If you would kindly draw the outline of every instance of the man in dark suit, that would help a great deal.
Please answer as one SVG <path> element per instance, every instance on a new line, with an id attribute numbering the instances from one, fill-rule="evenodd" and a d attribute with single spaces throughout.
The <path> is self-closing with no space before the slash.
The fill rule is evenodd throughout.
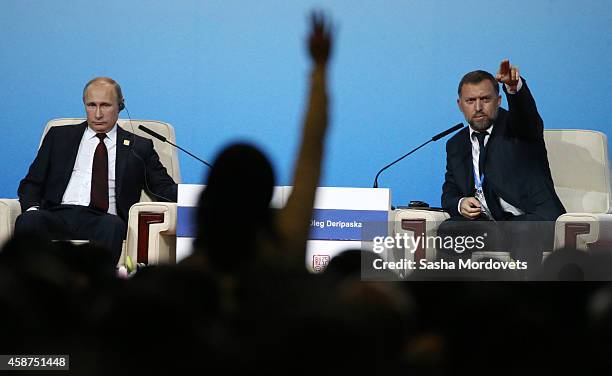
<path id="1" fill-rule="evenodd" d="M 129 207 L 139 201 L 142 189 L 146 189 L 161 200 L 176 201 L 177 186 L 160 161 L 151 140 L 137 136 L 124 130 L 117 125 L 118 114 L 125 106 L 120 86 L 111 78 L 99 77 L 88 82 L 83 91 L 83 100 L 88 120 L 80 124 L 51 128 L 46 135 L 35 159 L 26 176 L 19 185 L 18 192 L 22 213 L 17 219 L 15 226 L 15 235 L 35 234 L 50 239 L 86 239 L 111 251 L 116 263 L 121 255 L 122 243 L 126 233 Z"/>
<path id="2" fill-rule="evenodd" d="M 517 67 L 511 66 L 508 60 L 504 60 L 495 78 L 485 71 L 476 71 L 466 74 L 459 83 L 457 104 L 470 126 L 459 132 L 446 143 L 447 162 L 442 197 L 442 207 L 451 214 L 450 222 L 481 221 L 555 221 L 565 210 L 555 191 L 549 167 L 543 133 L 543 122 L 537 110 L 536 105 L 525 80 L 521 78 Z M 500 109 L 501 101 L 498 82 L 502 83 L 507 98 L 509 110 Z M 443 234 L 455 225 L 446 222 L 441 225 Z"/>

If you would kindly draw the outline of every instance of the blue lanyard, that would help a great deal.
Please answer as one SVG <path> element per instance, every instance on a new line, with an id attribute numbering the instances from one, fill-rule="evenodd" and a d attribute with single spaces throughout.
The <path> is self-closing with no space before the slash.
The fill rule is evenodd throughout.
<path id="1" fill-rule="evenodd" d="M 477 174 L 475 168 L 473 168 L 473 172 L 475 181 L 475 185 L 477 192 L 482 193 L 482 188 L 484 181 L 485 177 L 484 173 L 481 174 L 479 178 Z"/>

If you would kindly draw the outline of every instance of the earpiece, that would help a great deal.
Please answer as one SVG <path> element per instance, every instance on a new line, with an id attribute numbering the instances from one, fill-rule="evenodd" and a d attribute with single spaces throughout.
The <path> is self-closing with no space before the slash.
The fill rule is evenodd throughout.
<path id="1" fill-rule="evenodd" d="M 122 101 L 120 102 L 118 107 L 120 112 L 121 111 L 124 109 L 125 109 L 125 105 L 124 100 L 120 100 Z"/>

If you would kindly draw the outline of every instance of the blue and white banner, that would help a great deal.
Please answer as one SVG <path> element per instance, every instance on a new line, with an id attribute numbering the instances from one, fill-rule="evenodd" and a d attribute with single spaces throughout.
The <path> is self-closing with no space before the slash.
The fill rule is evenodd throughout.
<path id="1" fill-rule="evenodd" d="M 349 210 L 327 209 L 314 209 L 313 218 L 310 222 L 311 230 L 309 239 L 314 240 L 360 241 L 371 240 L 373 237 L 364 238 L 364 232 L 369 225 L 376 224 L 384 225 L 383 232 L 373 236 L 387 235 L 387 228 L 388 210 Z M 371 231 L 367 231 L 366 234 L 371 234 Z"/>
<path id="2" fill-rule="evenodd" d="M 361 241 L 370 241 L 375 236 L 386 236 L 388 231 L 387 226 L 391 200 L 389 189 L 352 188 L 330 187 L 321 187 L 317 189 L 313 217 L 310 224 L 311 230 L 306 255 L 306 266 L 310 271 L 321 271 L 332 257 L 347 249 L 361 249 Z M 180 184 L 178 192 L 177 246 L 177 262 L 188 256 L 192 251 L 192 244 L 197 228 L 195 213 L 199 196 L 205 186 L 201 185 Z M 275 187 L 271 208 L 282 208 L 286 203 L 291 193 L 292 186 Z M 237 218 L 237 227 L 240 219 Z"/>

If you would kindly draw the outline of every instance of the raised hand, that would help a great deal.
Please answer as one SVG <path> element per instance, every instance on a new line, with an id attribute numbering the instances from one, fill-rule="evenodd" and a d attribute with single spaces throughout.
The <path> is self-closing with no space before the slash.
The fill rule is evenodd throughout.
<path id="1" fill-rule="evenodd" d="M 508 85 L 509 89 L 514 92 L 517 90 L 518 80 L 519 82 L 520 73 L 518 67 L 510 64 L 508 59 L 506 59 L 501 62 L 499 70 L 496 76 L 497 81 L 504 84 Z"/>
<path id="2" fill-rule="evenodd" d="M 301 141 L 293 175 L 293 188 L 285 206 L 275 215 L 275 221 L 277 225 L 276 234 L 282 245 L 276 249 L 281 250 L 299 251 L 297 252 L 281 252 L 293 258 L 295 262 L 302 266 L 304 261 L 306 245 L 309 237 L 311 221 L 316 191 L 320 178 L 326 132 L 328 124 L 328 105 L 326 67 L 330 57 L 332 43 L 330 19 L 324 16 L 322 12 L 311 12 L 309 21 L 311 25 L 307 38 L 309 53 L 312 59 L 308 103 L 306 108 Z"/>
<path id="3" fill-rule="evenodd" d="M 311 20 L 311 29 L 308 41 L 309 52 L 311 57 L 318 66 L 325 66 L 329 58 L 331 51 L 332 45 L 331 28 L 331 24 L 328 18 L 324 15 L 322 11 L 313 11 L 310 16 Z"/>

